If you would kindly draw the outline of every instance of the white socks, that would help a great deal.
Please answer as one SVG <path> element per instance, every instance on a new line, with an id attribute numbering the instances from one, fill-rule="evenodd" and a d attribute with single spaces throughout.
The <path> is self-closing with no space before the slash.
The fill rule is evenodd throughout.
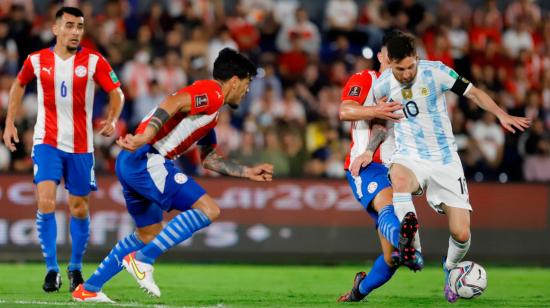
<path id="1" fill-rule="evenodd" d="M 449 240 L 449 244 L 447 256 L 445 265 L 447 269 L 451 269 L 455 267 L 461 261 L 468 251 L 470 246 L 471 240 L 471 234 L 470 237 L 465 243 L 461 243 L 457 241 L 450 236 Z"/>
<path id="2" fill-rule="evenodd" d="M 401 222 L 406 214 L 406 213 L 410 212 L 414 212 L 416 215 L 416 211 L 412 201 L 412 197 L 411 193 L 393 193 L 393 199 L 394 211 L 399 221 Z M 417 251 L 421 251 L 421 247 L 420 240 L 419 231 L 417 231 L 414 241 L 413 246 Z"/>
<path id="3" fill-rule="evenodd" d="M 409 193 L 393 193 L 393 199 L 394 211 L 399 221 L 401 222 L 407 212 L 412 212 L 416 213 L 414 205 L 412 201 L 412 195 Z"/>

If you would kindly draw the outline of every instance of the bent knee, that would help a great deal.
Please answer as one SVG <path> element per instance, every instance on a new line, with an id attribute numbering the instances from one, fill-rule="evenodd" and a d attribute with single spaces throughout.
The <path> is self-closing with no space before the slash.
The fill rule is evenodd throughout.
<path id="1" fill-rule="evenodd" d="M 468 241 L 470 238 L 470 231 L 467 229 L 463 230 L 457 231 L 451 233 L 452 238 L 456 241 L 460 243 L 464 243 Z"/>
<path id="2" fill-rule="evenodd" d="M 141 228 L 137 229 L 136 232 L 140 240 L 145 244 L 146 244 L 150 242 L 161 232 L 163 228 L 162 223 L 157 223 L 159 224 L 156 224 Z"/>
<path id="3" fill-rule="evenodd" d="M 199 199 L 192 207 L 193 209 L 197 209 L 201 211 L 204 215 L 206 215 L 211 222 L 215 221 L 220 215 L 221 214 L 221 210 L 213 198 L 207 195 L 205 195 Z"/>

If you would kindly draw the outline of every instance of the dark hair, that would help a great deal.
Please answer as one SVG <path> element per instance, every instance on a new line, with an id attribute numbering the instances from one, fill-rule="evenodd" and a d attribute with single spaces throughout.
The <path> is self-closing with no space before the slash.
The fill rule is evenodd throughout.
<path id="1" fill-rule="evenodd" d="M 56 19 L 58 19 L 62 17 L 64 13 L 78 17 L 84 17 L 83 13 L 79 8 L 73 7 L 61 7 L 56 13 Z"/>
<path id="2" fill-rule="evenodd" d="M 214 79 L 222 81 L 226 81 L 234 76 L 236 76 L 241 79 L 255 76 L 257 73 L 257 69 L 256 65 L 243 55 L 232 49 L 228 48 L 224 48 L 224 49 L 220 51 L 214 63 L 213 74 Z"/>
<path id="3" fill-rule="evenodd" d="M 411 35 L 406 33 L 402 33 L 399 35 L 393 35 L 388 38 L 385 45 L 388 51 L 388 56 L 391 61 L 395 60 L 399 61 L 407 57 L 412 56 L 416 56 L 416 49 L 415 38 Z"/>
<path id="4" fill-rule="evenodd" d="M 388 41 L 393 38 L 401 36 L 403 36 L 406 34 L 402 31 L 398 30 L 391 30 L 385 32 L 383 37 L 382 40 L 382 46 L 387 46 Z"/>

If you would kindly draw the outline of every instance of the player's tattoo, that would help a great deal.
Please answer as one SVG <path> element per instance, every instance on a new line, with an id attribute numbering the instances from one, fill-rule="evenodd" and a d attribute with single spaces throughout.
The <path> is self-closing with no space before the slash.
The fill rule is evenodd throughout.
<path id="1" fill-rule="evenodd" d="M 245 177 L 245 172 L 246 166 L 240 164 L 234 161 L 224 158 L 216 153 L 213 147 L 203 147 L 201 150 L 207 153 L 207 154 L 203 160 L 203 166 L 206 168 L 220 173 L 226 175 L 238 177 Z"/>
<path id="2" fill-rule="evenodd" d="M 157 108 L 150 120 L 148 126 L 150 126 L 155 129 L 155 132 L 158 132 L 163 125 L 170 119 L 170 116 L 168 112 L 161 108 Z"/>
<path id="3" fill-rule="evenodd" d="M 387 131 L 384 127 L 379 125 L 375 125 L 372 129 L 371 134 L 373 135 L 372 136 L 367 146 L 367 150 L 369 150 L 374 153 L 375 151 L 379 146 L 385 139 L 387 135 Z"/>

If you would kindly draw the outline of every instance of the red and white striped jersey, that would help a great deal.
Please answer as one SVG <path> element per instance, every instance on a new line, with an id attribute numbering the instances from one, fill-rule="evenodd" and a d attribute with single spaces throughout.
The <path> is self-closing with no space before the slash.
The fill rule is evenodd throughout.
<path id="1" fill-rule="evenodd" d="M 365 70 L 351 76 L 343 88 L 341 101 L 351 100 L 363 106 L 371 106 L 375 104 L 372 88 L 372 84 L 378 77 L 381 74 L 372 70 Z M 370 134 L 372 125 L 370 121 L 364 120 L 351 121 L 351 127 L 350 131 L 351 139 L 350 151 L 347 156 L 344 167 L 347 171 L 355 158 L 366 151 L 370 138 Z M 394 146 L 392 138 L 387 138 L 376 150 L 373 157 L 373 162 L 383 163 L 387 163 L 391 157 Z"/>
<path id="2" fill-rule="evenodd" d="M 188 150 L 195 143 L 205 137 L 214 136 L 210 142 L 215 144 L 214 128 L 217 123 L 219 110 L 225 102 L 220 84 L 212 80 L 201 80 L 195 82 L 191 85 L 183 88 L 175 93 L 180 93 L 187 92 L 191 97 L 191 108 L 190 112 L 178 112 L 169 119 L 160 129 L 155 136 L 149 143 L 162 155 L 168 159 L 175 159 Z M 136 130 L 136 134 L 143 133 L 156 109 L 155 107 L 142 121 Z"/>
<path id="3" fill-rule="evenodd" d="M 65 60 L 54 53 L 53 48 L 47 48 L 30 54 L 24 62 L 23 66 L 18 75 L 19 82 L 24 86 L 37 77 L 38 114 L 34 131 L 34 144 L 48 144 L 68 153 L 88 153 L 93 152 L 93 139 L 92 116 L 95 82 L 99 83 L 103 90 L 108 92 L 120 86 L 118 78 L 105 58 L 95 51 L 85 48 L 79 48 L 76 54 Z"/>

